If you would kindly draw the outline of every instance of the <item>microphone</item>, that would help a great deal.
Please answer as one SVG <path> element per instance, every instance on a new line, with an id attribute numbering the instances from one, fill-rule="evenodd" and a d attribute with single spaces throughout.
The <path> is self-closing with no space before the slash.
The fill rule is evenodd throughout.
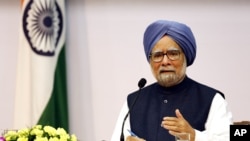
<path id="1" fill-rule="evenodd" d="M 145 78 L 141 78 L 139 82 L 138 83 L 139 90 L 143 88 L 144 87 L 146 83 L 146 79 Z"/>
<path id="2" fill-rule="evenodd" d="M 139 82 L 138 81 L 138 86 L 139 88 L 138 93 L 133 102 L 131 106 L 131 108 L 129 108 L 129 110 L 125 116 L 123 121 L 122 126 L 121 132 L 120 141 L 124 141 L 124 132 L 123 134 L 124 126 L 125 122 L 127 118 L 130 113 L 130 112 L 133 108 L 140 94 L 141 90 L 145 85 L 146 83 L 146 79 L 145 78 L 141 78 Z"/>

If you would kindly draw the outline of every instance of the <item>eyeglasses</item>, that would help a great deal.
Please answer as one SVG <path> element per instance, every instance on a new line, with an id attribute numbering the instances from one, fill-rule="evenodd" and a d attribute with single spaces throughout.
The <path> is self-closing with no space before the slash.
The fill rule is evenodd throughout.
<path id="1" fill-rule="evenodd" d="M 169 58 L 167 59 L 173 60 L 171 61 L 177 60 L 181 57 L 180 56 L 181 51 L 179 50 L 168 50 L 166 53 L 162 52 L 155 52 L 151 53 L 149 57 L 153 60 L 151 61 L 157 62 L 155 63 L 160 62 L 163 60 L 163 59 L 165 55 Z"/>

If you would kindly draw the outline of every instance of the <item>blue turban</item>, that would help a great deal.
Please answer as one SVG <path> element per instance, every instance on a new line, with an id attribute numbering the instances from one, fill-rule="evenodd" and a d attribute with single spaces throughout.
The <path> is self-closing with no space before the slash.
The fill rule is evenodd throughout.
<path id="1" fill-rule="evenodd" d="M 196 56 L 196 42 L 193 34 L 191 30 L 187 25 L 177 22 L 173 21 L 159 20 L 155 22 L 154 22 L 148 26 L 144 34 L 143 45 L 144 43 L 144 50 L 148 61 L 149 63 L 149 57 L 152 50 L 152 49 L 159 40 L 165 35 L 166 35 L 172 38 L 182 49 L 185 55 L 187 62 L 187 66 L 189 66 L 193 63 Z"/>

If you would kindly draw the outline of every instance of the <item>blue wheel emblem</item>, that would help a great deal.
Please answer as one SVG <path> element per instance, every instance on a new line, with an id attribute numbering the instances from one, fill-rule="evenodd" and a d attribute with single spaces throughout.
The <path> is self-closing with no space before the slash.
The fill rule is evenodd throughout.
<path id="1" fill-rule="evenodd" d="M 30 0 L 28 4 L 26 5 L 22 19 L 23 19 L 22 22 L 24 34 L 32 50 L 36 53 L 40 55 L 48 56 L 52 56 L 55 54 L 56 48 L 62 33 L 63 24 L 63 20 L 62 15 L 60 8 L 56 2 L 55 0 Z"/>

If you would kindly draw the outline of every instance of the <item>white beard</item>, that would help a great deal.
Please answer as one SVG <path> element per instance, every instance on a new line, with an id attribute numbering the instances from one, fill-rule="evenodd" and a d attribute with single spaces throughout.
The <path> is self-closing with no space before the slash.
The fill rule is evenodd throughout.
<path id="1" fill-rule="evenodd" d="M 179 84 L 184 78 L 185 77 L 186 69 L 186 60 L 184 60 L 184 61 L 181 72 L 179 75 L 173 72 L 174 73 L 166 73 L 168 74 L 163 73 L 157 76 L 159 77 L 156 78 L 158 82 L 161 86 L 168 87 Z"/>
<path id="2" fill-rule="evenodd" d="M 158 80 L 158 83 L 163 86 L 168 87 L 178 83 L 180 80 L 180 78 L 174 73 L 170 73 L 172 74 L 160 74 L 157 80 Z"/>

